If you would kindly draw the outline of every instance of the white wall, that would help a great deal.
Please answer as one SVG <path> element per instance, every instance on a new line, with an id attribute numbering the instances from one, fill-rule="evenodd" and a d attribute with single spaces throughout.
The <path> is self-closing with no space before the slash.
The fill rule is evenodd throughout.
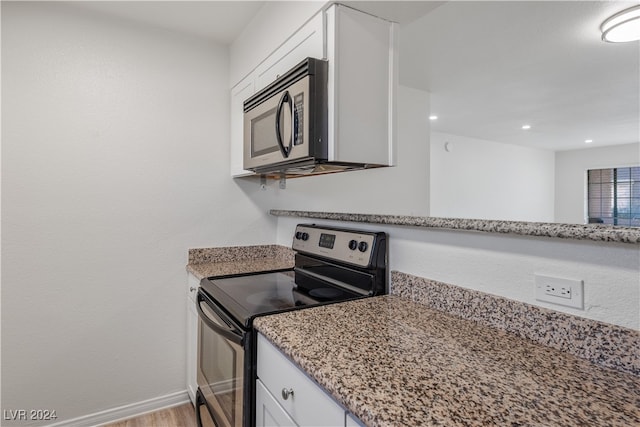
<path id="1" fill-rule="evenodd" d="M 580 150 L 560 151 L 556 153 L 556 163 L 555 204 L 555 222 L 572 223 L 586 223 L 586 170 L 593 169 L 632 166 L 640 166 L 640 143 L 634 143 L 614 146 L 588 148 Z"/>
<path id="2" fill-rule="evenodd" d="M 230 76 L 229 81 L 230 87 L 234 86 L 279 46 L 328 2 L 322 1 L 306 1 L 267 1 L 257 14 L 238 37 L 230 46 Z"/>
<path id="3" fill-rule="evenodd" d="M 367 230 L 380 230 L 389 233 L 390 269 L 404 272 L 544 307 L 578 316 L 640 330 L 640 249 L 637 245 L 602 243 L 582 241 L 441 230 L 431 230 L 412 227 L 388 226 L 376 224 L 358 224 L 322 220 L 317 223 Z M 536 301 L 534 290 L 534 273 L 564 278 L 584 280 L 584 311 Z M 296 223 L 310 222 L 310 219 L 282 217 L 278 218 L 278 243 L 290 245 Z"/>
<path id="4" fill-rule="evenodd" d="M 2 2 L 2 409 L 56 409 L 59 421 L 185 390 L 185 308 L 187 251 L 188 247 L 272 243 L 275 238 L 275 219 L 266 214 L 264 195 L 256 183 L 229 179 L 228 122 L 228 49 L 195 38 L 103 17 L 63 3 Z"/>
<path id="5" fill-rule="evenodd" d="M 299 178 L 287 180 L 285 190 L 280 190 L 276 182 L 270 182 L 266 191 L 271 197 L 270 208 L 342 212 L 417 215 L 429 215 L 429 93 L 400 85 L 398 93 L 398 166 Z"/>
<path id="6" fill-rule="evenodd" d="M 530 148 L 438 132 L 431 132 L 431 159 L 430 163 L 431 175 L 430 187 L 431 201 L 431 216 L 438 217 L 554 222 L 554 152 Z M 445 151 L 445 143 L 448 143 L 449 151 Z"/>

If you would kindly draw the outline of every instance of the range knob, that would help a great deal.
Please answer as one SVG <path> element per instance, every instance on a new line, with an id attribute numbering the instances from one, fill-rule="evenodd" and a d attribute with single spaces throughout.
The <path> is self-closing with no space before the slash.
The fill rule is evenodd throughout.
<path id="1" fill-rule="evenodd" d="M 301 238 L 303 241 L 307 241 L 309 237 L 309 234 L 305 232 L 302 232 Z"/>
<path id="2" fill-rule="evenodd" d="M 355 250 L 358 246 L 358 242 L 355 240 L 350 240 L 348 244 L 348 246 L 350 250 Z"/>
<path id="3" fill-rule="evenodd" d="M 358 246 L 358 250 L 361 252 L 365 252 L 368 248 L 368 244 L 366 242 L 362 241 L 363 242 L 360 242 Z"/>

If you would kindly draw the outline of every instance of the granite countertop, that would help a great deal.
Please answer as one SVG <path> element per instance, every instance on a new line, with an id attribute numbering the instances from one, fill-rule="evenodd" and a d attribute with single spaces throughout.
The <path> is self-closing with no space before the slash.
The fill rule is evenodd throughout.
<path id="1" fill-rule="evenodd" d="M 567 353 L 541 345 L 507 332 L 491 328 L 432 309 L 400 296 L 387 295 L 348 302 L 317 307 L 258 318 L 254 323 L 255 327 L 342 404 L 368 426 L 422 426 L 435 425 L 458 426 L 512 425 L 560 426 L 623 426 L 640 425 L 640 377 L 601 367 Z"/>
<path id="2" fill-rule="evenodd" d="M 640 244 L 640 228 L 599 224 L 574 224 L 476 219 L 449 218 L 394 215 L 347 213 L 303 211 L 289 210 L 278 210 L 272 209 L 269 214 L 276 216 L 309 218 L 353 222 L 415 227 L 423 228 L 508 234 L 550 238 L 585 240 L 636 244 Z"/>
<path id="3" fill-rule="evenodd" d="M 212 262 L 187 265 L 187 271 L 199 279 L 202 279 L 206 277 L 250 273 L 265 271 L 269 271 L 292 268 L 293 264 L 285 260 L 270 258 L 259 258 L 261 259 L 220 262 Z"/>
<path id="4" fill-rule="evenodd" d="M 200 280 L 207 277 L 258 272 L 292 268 L 294 264 L 293 251 L 289 248 L 277 245 L 256 245 L 252 246 L 225 247 L 189 249 L 189 262 L 186 267 L 187 271 Z"/>

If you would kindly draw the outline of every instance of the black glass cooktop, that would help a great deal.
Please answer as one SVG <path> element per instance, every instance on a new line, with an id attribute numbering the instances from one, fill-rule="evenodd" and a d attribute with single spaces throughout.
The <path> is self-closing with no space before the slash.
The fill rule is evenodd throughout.
<path id="1" fill-rule="evenodd" d="M 309 283 L 305 279 L 304 284 L 296 284 L 295 274 L 293 270 L 280 271 L 207 278 L 201 282 L 201 287 L 208 294 L 244 328 L 250 329 L 253 318 L 259 315 L 270 314 L 289 310 L 305 306 L 341 301 L 357 297 L 358 295 L 343 289 L 339 289 L 329 284 L 317 282 Z"/>

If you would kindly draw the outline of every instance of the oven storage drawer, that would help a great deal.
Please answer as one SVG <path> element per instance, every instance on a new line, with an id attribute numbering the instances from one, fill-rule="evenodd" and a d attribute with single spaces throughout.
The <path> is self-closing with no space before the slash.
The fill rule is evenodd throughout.
<path id="1" fill-rule="evenodd" d="M 309 378 L 292 362 L 275 347 L 262 335 L 258 333 L 257 360 L 257 376 L 262 383 L 279 404 L 299 426 L 339 426 L 345 424 L 345 410 L 322 390 L 319 385 Z"/>

